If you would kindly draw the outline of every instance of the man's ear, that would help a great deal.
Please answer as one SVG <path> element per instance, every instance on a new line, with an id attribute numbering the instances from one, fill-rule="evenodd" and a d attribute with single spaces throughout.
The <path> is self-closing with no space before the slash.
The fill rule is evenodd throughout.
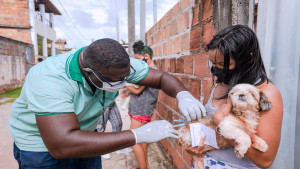
<path id="1" fill-rule="evenodd" d="M 264 93 L 261 91 L 260 92 L 260 102 L 259 100 L 260 111 L 264 111 L 269 110 L 272 108 L 272 103 L 269 101 L 268 100 Z"/>
<path id="2" fill-rule="evenodd" d="M 84 70 L 83 74 L 88 75 L 90 75 L 92 72 L 93 71 L 89 68 L 82 68 L 83 72 Z"/>

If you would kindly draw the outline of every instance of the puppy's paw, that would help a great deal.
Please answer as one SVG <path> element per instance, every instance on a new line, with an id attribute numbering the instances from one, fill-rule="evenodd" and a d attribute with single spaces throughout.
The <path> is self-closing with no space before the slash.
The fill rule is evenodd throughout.
<path id="1" fill-rule="evenodd" d="M 234 151 L 237 157 L 239 158 L 243 158 L 248 149 L 247 147 L 240 146 L 236 146 L 238 147 L 235 147 Z"/>
<path id="2" fill-rule="evenodd" d="M 264 140 L 257 136 L 255 136 L 253 140 L 253 142 L 252 147 L 253 147 L 262 152 L 266 152 L 268 150 L 268 146 L 266 142 Z"/>
<path id="3" fill-rule="evenodd" d="M 239 152 L 235 149 L 234 151 L 235 155 L 239 158 L 243 158 L 244 156 L 241 155 L 240 152 Z"/>
<path id="4" fill-rule="evenodd" d="M 234 151 L 237 157 L 240 158 L 244 157 L 244 155 L 240 154 L 238 150 L 236 149 L 234 149 Z"/>

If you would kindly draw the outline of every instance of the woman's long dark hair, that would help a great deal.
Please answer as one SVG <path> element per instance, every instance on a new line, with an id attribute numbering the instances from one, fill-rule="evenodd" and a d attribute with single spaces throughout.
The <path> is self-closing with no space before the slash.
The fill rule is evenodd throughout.
<path id="1" fill-rule="evenodd" d="M 255 85 L 262 84 L 266 79 L 268 83 L 269 82 L 262 59 L 259 46 L 258 40 L 255 34 L 249 27 L 241 25 L 234 25 L 226 28 L 217 33 L 206 47 L 206 51 L 216 49 L 221 51 L 224 55 L 224 66 L 223 70 L 225 73 L 225 77 L 228 78 L 229 76 L 229 66 L 230 56 L 234 59 L 236 63 L 236 67 L 233 69 L 233 73 L 229 81 L 229 88 L 226 95 L 220 98 L 227 98 L 228 93 L 231 89 L 231 88 L 237 84 L 244 83 Z M 260 83 L 256 84 L 255 83 L 260 79 Z"/>

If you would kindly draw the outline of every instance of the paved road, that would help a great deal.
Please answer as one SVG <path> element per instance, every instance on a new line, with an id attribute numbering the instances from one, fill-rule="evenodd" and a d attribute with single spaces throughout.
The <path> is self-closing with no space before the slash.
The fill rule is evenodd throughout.
<path id="1" fill-rule="evenodd" d="M 16 161 L 13 156 L 13 141 L 8 129 L 8 121 L 10 113 L 9 114 L 12 104 L 13 103 L 7 103 L 3 105 L 0 105 L 0 141 L 0 168 L 3 169 L 17 169 L 18 167 L 18 165 Z"/>

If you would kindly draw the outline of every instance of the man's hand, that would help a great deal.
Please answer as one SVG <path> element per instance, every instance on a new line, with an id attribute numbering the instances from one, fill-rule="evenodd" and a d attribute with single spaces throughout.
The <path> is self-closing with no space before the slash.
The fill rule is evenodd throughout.
<path id="1" fill-rule="evenodd" d="M 154 121 L 147 124 L 141 127 L 131 130 L 134 134 L 136 138 L 136 144 L 145 143 L 151 143 L 156 142 L 169 137 L 176 138 L 178 138 L 178 131 L 177 131 L 174 129 L 172 124 L 165 120 L 157 120 L 159 121 Z"/>
<path id="2" fill-rule="evenodd" d="M 196 99 L 192 96 L 190 92 L 186 91 L 182 91 L 178 93 L 176 97 L 179 103 L 178 104 L 179 110 L 186 118 L 189 123 L 192 120 L 200 120 L 202 116 L 206 116 L 206 111 L 204 107 L 201 102 Z M 202 115 L 201 113 L 202 112 Z"/>

